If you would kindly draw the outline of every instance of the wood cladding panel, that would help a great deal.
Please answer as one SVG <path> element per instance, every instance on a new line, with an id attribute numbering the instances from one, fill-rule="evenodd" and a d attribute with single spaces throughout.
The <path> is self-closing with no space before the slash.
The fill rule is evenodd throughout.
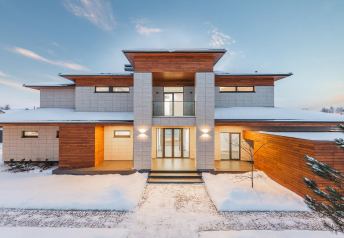
<path id="1" fill-rule="evenodd" d="M 327 163 L 342 172 L 344 172 L 343 160 L 344 158 L 344 150 L 341 150 L 330 141 L 326 142 L 320 142 L 272 135 L 263 134 L 258 132 L 244 131 L 243 134 L 243 138 L 254 141 L 254 148 L 257 149 L 264 143 L 271 141 L 273 142 L 260 149 L 255 158 L 255 168 L 261 170 L 269 176 L 273 180 L 303 197 L 306 194 L 313 195 L 312 191 L 308 189 L 303 180 L 303 176 L 309 179 L 313 179 L 318 183 L 319 187 L 324 188 L 332 184 L 315 175 L 306 164 L 305 154 L 306 155 L 313 157 L 319 161 Z"/>
<path id="2" fill-rule="evenodd" d="M 153 86 L 164 86 L 168 87 L 169 86 L 179 87 L 184 86 L 194 86 L 195 84 L 195 72 L 154 72 L 152 73 L 153 79 Z"/>
<path id="3" fill-rule="evenodd" d="M 95 126 L 95 166 L 99 164 L 104 161 L 104 127 L 102 126 Z"/>
<path id="4" fill-rule="evenodd" d="M 274 77 L 272 76 L 215 76 L 215 86 L 225 87 L 236 86 L 274 86 Z"/>
<path id="5" fill-rule="evenodd" d="M 183 56 L 179 54 L 175 56 L 135 56 L 135 71 L 138 72 L 213 72 L 213 56 Z"/>
<path id="6" fill-rule="evenodd" d="M 314 127 L 318 127 L 316 126 L 323 127 L 334 127 L 338 125 L 338 123 L 343 123 L 341 122 L 261 122 L 241 121 L 228 121 L 230 122 L 222 121 L 216 121 L 214 126 L 254 126 L 261 127 L 265 126 L 282 127 L 309 127 L 307 126 Z"/>
<path id="7" fill-rule="evenodd" d="M 86 76 L 84 77 L 80 77 L 74 78 L 75 82 L 76 82 L 76 86 L 125 86 L 133 86 L 133 76 L 117 76 L 119 77 L 111 76 L 97 76 L 99 77 L 91 76 Z"/>

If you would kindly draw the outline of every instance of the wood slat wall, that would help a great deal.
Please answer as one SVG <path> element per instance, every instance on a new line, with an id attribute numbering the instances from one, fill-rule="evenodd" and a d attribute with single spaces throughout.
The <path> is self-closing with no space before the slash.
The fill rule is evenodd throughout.
<path id="1" fill-rule="evenodd" d="M 215 86 L 225 87 L 236 86 L 274 86 L 274 77 L 272 76 L 221 76 L 215 76 Z"/>
<path id="2" fill-rule="evenodd" d="M 273 141 L 261 149 L 255 158 L 255 168 L 261 170 L 269 176 L 273 180 L 303 197 L 306 194 L 313 195 L 312 191 L 306 186 L 302 178 L 314 179 L 318 183 L 319 187 L 324 188 L 331 184 L 315 175 L 306 164 L 306 160 L 303 156 L 307 155 L 313 157 L 319 161 L 328 163 L 343 172 L 344 170 L 340 157 L 343 161 L 344 155 L 344 150 L 341 150 L 334 145 L 333 142 L 314 142 L 314 141 L 264 134 L 256 132 L 244 131 L 243 134 L 243 138 L 254 141 L 254 148 L 258 149 L 264 142 Z"/>
<path id="3" fill-rule="evenodd" d="M 102 126 L 95 126 L 95 166 L 99 164 L 104 161 L 104 127 Z"/>
<path id="4" fill-rule="evenodd" d="M 135 71 L 138 72 L 213 72 L 213 60 L 214 60 L 212 56 L 182 56 L 170 56 L 169 57 L 165 56 L 135 56 Z"/>
<path id="5" fill-rule="evenodd" d="M 195 72 L 153 72 L 153 86 L 177 87 L 188 86 L 194 86 L 195 84 Z"/>
<path id="6" fill-rule="evenodd" d="M 97 76 L 99 77 L 93 76 L 84 76 L 86 77 L 81 77 L 75 78 L 76 86 L 125 86 L 133 86 L 133 76 L 111 76 L 113 77 L 105 76 Z"/>

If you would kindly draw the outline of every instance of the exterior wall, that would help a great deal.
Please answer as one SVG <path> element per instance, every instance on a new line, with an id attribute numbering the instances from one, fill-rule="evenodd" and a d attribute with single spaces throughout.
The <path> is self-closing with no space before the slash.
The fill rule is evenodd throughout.
<path id="1" fill-rule="evenodd" d="M 75 102 L 74 104 L 75 99 L 74 97 L 75 93 L 75 89 L 63 89 L 65 88 L 57 89 L 47 89 L 41 88 L 40 91 L 40 107 L 43 108 L 75 108 Z"/>
<path id="2" fill-rule="evenodd" d="M 196 117 L 153 117 L 153 126 L 196 126 Z"/>
<path id="3" fill-rule="evenodd" d="M 307 188 L 302 178 L 315 179 L 315 180 L 320 188 L 324 188 L 332 184 L 315 175 L 306 164 L 305 155 L 313 157 L 319 161 L 327 163 L 342 172 L 344 172 L 344 167 L 342 161 L 344 154 L 344 150 L 340 149 L 331 141 L 321 142 L 316 142 L 312 141 L 258 133 L 254 132 L 244 131 L 244 138 L 254 141 L 254 148 L 259 148 L 260 145 L 268 141 L 272 141 L 272 143 L 268 144 L 259 151 L 259 159 L 255 161 L 255 168 L 264 171 L 269 177 L 283 186 L 303 197 L 305 193 L 312 194 L 312 191 Z"/>
<path id="4" fill-rule="evenodd" d="M 95 129 L 95 165 L 97 165 L 104 161 L 104 127 L 102 126 L 96 126 Z"/>
<path id="5" fill-rule="evenodd" d="M 227 87 L 234 86 L 274 86 L 274 82 L 275 78 L 272 76 L 231 76 L 227 75 L 229 76 L 215 76 L 215 86 Z"/>
<path id="6" fill-rule="evenodd" d="M 129 93 L 94 93 L 95 87 L 93 86 L 77 86 L 75 89 L 75 108 L 77 112 L 133 112 L 133 87 L 130 87 Z"/>
<path id="7" fill-rule="evenodd" d="M 214 73 L 203 73 L 197 72 L 195 80 L 196 116 L 196 165 L 197 169 L 214 169 L 214 108 L 215 101 L 214 92 Z M 202 137 L 203 134 L 202 129 L 209 129 L 208 137 Z"/>
<path id="8" fill-rule="evenodd" d="M 215 107 L 274 107 L 274 86 L 256 86 L 256 92 L 248 93 L 220 93 L 218 85 L 215 88 Z"/>
<path id="9" fill-rule="evenodd" d="M 196 154 L 196 128 L 195 126 L 191 127 L 187 126 L 177 126 L 179 127 L 173 126 L 172 127 L 166 126 L 161 127 L 159 126 L 153 126 L 152 131 L 152 139 L 153 137 L 152 145 L 152 158 L 156 158 L 156 154 L 157 138 L 156 134 L 158 128 L 189 128 L 190 130 L 190 158 L 195 158 Z"/>
<path id="10" fill-rule="evenodd" d="M 104 160 L 133 160 L 133 126 L 105 126 L 104 128 L 104 132 L 105 148 L 104 150 L 105 156 Z M 114 138 L 114 130 L 130 130 L 131 134 L 131 138 Z"/>
<path id="11" fill-rule="evenodd" d="M 59 138 L 56 138 L 56 132 L 60 128 L 57 126 L 3 126 L 3 161 L 9 161 L 13 158 L 15 161 L 19 161 L 23 159 L 27 161 L 31 160 L 34 161 L 44 161 L 47 159 L 50 161 L 59 161 Z M 38 131 L 38 138 L 22 138 L 22 131 Z"/>
<path id="12" fill-rule="evenodd" d="M 135 169 L 151 169 L 152 149 L 152 73 L 134 73 L 134 127 L 133 131 L 134 145 L 134 160 L 133 164 Z M 138 131 L 142 129 L 146 130 L 144 134 L 147 135 L 144 137 L 140 137 L 140 131 Z"/>

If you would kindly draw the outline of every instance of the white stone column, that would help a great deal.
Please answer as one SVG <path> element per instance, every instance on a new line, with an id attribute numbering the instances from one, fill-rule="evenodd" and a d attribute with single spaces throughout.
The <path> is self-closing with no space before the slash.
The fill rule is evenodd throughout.
<path id="1" fill-rule="evenodd" d="M 214 81 L 215 77 L 213 72 L 196 72 L 195 84 L 196 116 L 196 163 L 197 169 L 214 169 L 215 158 L 214 147 L 214 110 L 215 104 L 214 85 Z M 208 137 L 203 137 L 204 132 L 201 132 L 205 129 L 209 130 Z"/>
<path id="2" fill-rule="evenodd" d="M 133 148 L 134 152 L 133 155 L 133 159 L 134 169 L 151 169 L 152 151 L 152 73 L 134 73 L 134 115 Z M 140 137 L 140 131 L 141 129 L 145 130 L 144 137 Z"/>

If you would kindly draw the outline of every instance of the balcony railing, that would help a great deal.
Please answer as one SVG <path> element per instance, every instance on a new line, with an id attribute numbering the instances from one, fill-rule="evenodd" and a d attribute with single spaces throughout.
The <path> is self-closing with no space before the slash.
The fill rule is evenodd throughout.
<path id="1" fill-rule="evenodd" d="M 154 101 L 153 104 L 153 116 L 195 116 L 195 102 L 193 101 L 173 101 L 175 102 L 167 101 L 164 102 L 160 101 Z"/>

